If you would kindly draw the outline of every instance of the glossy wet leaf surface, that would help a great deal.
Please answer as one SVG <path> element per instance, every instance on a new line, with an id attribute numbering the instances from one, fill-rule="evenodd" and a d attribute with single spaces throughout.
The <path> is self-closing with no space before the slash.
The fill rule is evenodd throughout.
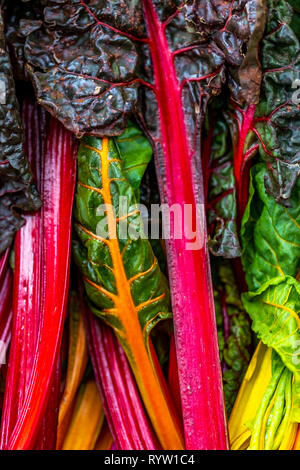
<path id="1" fill-rule="evenodd" d="M 35 210 L 39 208 L 41 204 L 40 198 L 34 185 L 32 176 L 28 162 L 23 150 L 24 136 L 18 101 L 16 97 L 15 86 L 9 56 L 6 50 L 4 35 L 4 27 L 0 11 L 0 84 L 1 88 L 0 105 L 0 253 L 10 246 L 15 233 L 24 223 L 24 221 L 16 209 L 27 210 Z"/>
<path id="2" fill-rule="evenodd" d="M 300 249 L 300 200 L 300 181 L 298 180 L 295 186 L 290 199 L 290 207 L 285 207 L 276 203 L 273 197 L 267 194 L 264 183 L 265 182 L 266 168 L 264 164 L 260 164 L 252 169 L 252 183 L 251 183 L 249 204 L 246 210 L 241 233 L 243 244 L 243 248 L 242 259 L 246 274 L 246 279 L 250 290 L 255 290 L 262 284 L 273 277 L 289 275 L 296 276 L 299 269 Z"/>

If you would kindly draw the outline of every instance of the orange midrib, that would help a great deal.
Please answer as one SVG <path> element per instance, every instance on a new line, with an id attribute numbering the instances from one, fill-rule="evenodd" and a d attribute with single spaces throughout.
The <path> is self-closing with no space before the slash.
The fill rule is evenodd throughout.
<path id="1" fill-rule="evenodd" d="M 69 428 L 68 432 L 63 444 L 63 450 L 91 450 L 93 449 L 101 429 L 104 419 L 104 412 L 102 403 L 96 383 L 91 381 L 86 384 L 83 396 L 77 402 L 70 427 Z"/>
<path id="2" fill-rule="evenodd" d="M 73 405 L 78 387 L 82 378 L 88 362 L 88 355 L 86 337 L 82 315 L 80 315 L 77 329 L 76 342 L 75 346 L 73 342 L 74 340 L 71 335 L 70 340 L 68 354 L 68 365 L 65 389 L 60 403 L 58 420 L 57 441 L 56 449 L 60 450 L 67 432 L 67 428 L 71 415 Z M 72 352 L 75 347 L 74 355 Z"/>
<path id="3" fill-rule="evenodd" d="M 298 425 L 298 428 L 296 437 L 295 442 L 293 448 L 293 450 L 300 450 L 300 425 Z"/>
<path id="4" fill-rule="evenodd" d="M 101 171 L 102 187 L 101 194 L 106 207 L 109 241 L 108 245 L 112 259 L 113 270 L 116 282 L 116 288 L 117 294 L 114 299 L 116 314 L 122 325 L 122 331 L 116 331 L 124 347 L 138 384 L 144 403 L 152 422 L 153 426 L 162 445 L 165 449 L 174 450 L 184 449 L 182 434 L 171 414 L 166 400 L 160 387 L 158 378 L 153 368 L 145 347 L 142 332 L 138 318 L 138 312 L 139 306 L 135 306 L 131 295 L 130 282 L 127 278 L 124 267 L 116 232 L 116 221 L 112 207 L 113 207 L 110 189 L 109 170 L 109 162 L 113 160 L 108 160 L 109 146 L 109 142 L 107 138 L 103 138 L 102 143 L 102 150 L 92 147 L 86 146 L 99 154 L 101 159 Z M 154 300 L 150 299 L 149 304 Z M 147 305 L 146 301 L 143 306 Z"/>

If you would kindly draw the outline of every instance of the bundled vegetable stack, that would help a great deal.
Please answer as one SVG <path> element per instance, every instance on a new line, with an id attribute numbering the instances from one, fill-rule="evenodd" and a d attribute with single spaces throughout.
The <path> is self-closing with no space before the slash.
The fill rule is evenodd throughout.
<path id="1" fill-rule="evenodd" d="M 300 326 L 300 234 L 300 93 L 299 0 L 141 0 L 33 0 L 1 1 L 0 33 L 0 118 L 1 122 L 0 187 L 0 251 L 1 441 L 1 449 L 79 449 L 94 450 L 252 449 L 267 450 L 300 448 Z"/>

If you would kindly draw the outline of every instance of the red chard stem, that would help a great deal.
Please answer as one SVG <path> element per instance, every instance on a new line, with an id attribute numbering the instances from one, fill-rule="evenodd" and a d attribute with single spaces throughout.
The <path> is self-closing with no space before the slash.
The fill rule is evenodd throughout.
<path id="1" fill-rule="evenodd" d="M 154 450 L 160 448 L 142 404 L 138 390 L 131 370 L 124 352 L 112 330 L 92 314 L 82 301 L 86 326 L 89 350 L 97 383 L 105 409 L 107 420 L 116 445 L 121 450 Z"/>
<path id="2" fill-rule="evenodd" d="M 26 217 L 26 223 L 18 233 L 15 243 L 14 297 L 12 338 L 1 428 L 1 445 L 2 449 L 25 450 L 34 447 L 39 432 L 43 423 L 43 419 L 50 404 L 51 385 L 57 384 L 55 376 L 68 296 L 72 207 L 75 182 L 76 155 L 72 134 L 53 118 L 48 119 L 47 138 L 45 145 L 45 117 L 34 104 L 24 102 L 23 116 L 27 146 L 27 154 L 41 194 L 43 206 L 40 212 Z"/>
<path id="3" fill-rule="evenodd" d="M 169 271 L 175 331 L 176 345 L 186 446 L 187 449 L 227 449 L 227 441 L 221 371 L 220 366 L 208 250 L 206 245 L 207 241 L 202 179 L 196 170 L 192 152 L 189 148 L 181 97 L 182 88 L 177 78 L 172 54 L 165 33 L 165 28 L 158 16 L 151 0 L 143 0 L 144 13 L 149 39 L 150 52 L 153 66 L 161 131 L 161 143 L 163 158 L 156 156 L 157 170 L 162 202 L 171 206 L 176 203 L 184 212 L 185 205 L 190 204 L 192 221 L 197 220 L 199 245 L 196 249 L 188 249 L 191 240 L 183 229 L 183 237 L 177 240 L 174 236 L 174 226 L 170 239 L 166 241 L 169 264 Z"/>

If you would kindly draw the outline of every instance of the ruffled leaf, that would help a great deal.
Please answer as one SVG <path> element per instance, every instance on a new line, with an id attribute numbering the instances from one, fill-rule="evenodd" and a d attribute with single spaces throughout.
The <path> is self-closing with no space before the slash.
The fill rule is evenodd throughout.
<path id="1" fill-rule="evenodd" d="M 9 56 L 6 50 L 6 46 L 4 36 L 4 26 L 0 10 L 0 254 L 10 245 L 15 233 L 24 223 L 24 221 L 16 209 L 29 211 L 38 209 L 41 204 L 40 198 L 33 182 L 33 179 L 28 162 L 23 150 L 24 136 L 18 101 L 16 97 L 14 80 L 13 78 Z"/>
<path id="2" fill-rule="evenodd" d="M 298 102 L 293 99 L 295 82 L 300 79 L 300 44 L 290 25 L 292 15 L 288 3 L 282 0 L 268 0 L 268 19 L 266 32 L 261 45 L 261 53 L 263 72 L 261 95 L 260 102 L 256 109 L 253 125 L 253 131 L 257 139 L 261 158 L 267 162 L 268 169 L 265 181 L 266 190 L 282 205 L 288 206 L 293 187 L 300 172 L 299 134 L 298 130 L 300 125 L 300 107 Z"/>
<path id="3" fill-rule="evenodd" d="M 245 270 L 247 283 L 250 290 L 255 290 L 267 280 L 274 277 L 287 275 L 296 276 L 299 269 L 300 249 L 300 181 L 298 180 L 290 198 L 290 208 L 279 205 L 266 191 L 264 183 L 267 170 L 265 164 L 258 164 L 252 170 L 249 203 L 244 215 L 241 233 L 243 249 L 242 259 Z"/>
<path id="4" fill-rule="evenodd" d="M 234 258 L 240 256 L 241 252 L 240 248 L 240 244 L 237 232 L 237 215 L 236 194 L 233 161 L 233 153 L 230 144 L 230 140 L 229 129 L 224 117 L 222 117 L 222 111 L 219 106 L 215 109 L 212 108 L 204 128 L 202 148 L 202 155 L 204 178 L 206 189 L 206 205 L 209 240 L 209 247 L 211 252 L 216 256 L 222 256 L 226 258 Z"/>
<path id="5" fill-rule="evenodd" d="M 265 283 L 255 292 L 250 292 L 243 294 L 243 303 L 253 322 L 253 329 L 261 340 L 268 346 L 273 348 L 280 356 L 284 364 L 294 375 L 294 382 L 293 386 L 294 390 L 294 419 L 299 422 L 300 418 L 300 399 L 300 369 L 299 365 L 300 361 L 300 283 L 293 278 L 289 276 L 275 278 Z"/>

